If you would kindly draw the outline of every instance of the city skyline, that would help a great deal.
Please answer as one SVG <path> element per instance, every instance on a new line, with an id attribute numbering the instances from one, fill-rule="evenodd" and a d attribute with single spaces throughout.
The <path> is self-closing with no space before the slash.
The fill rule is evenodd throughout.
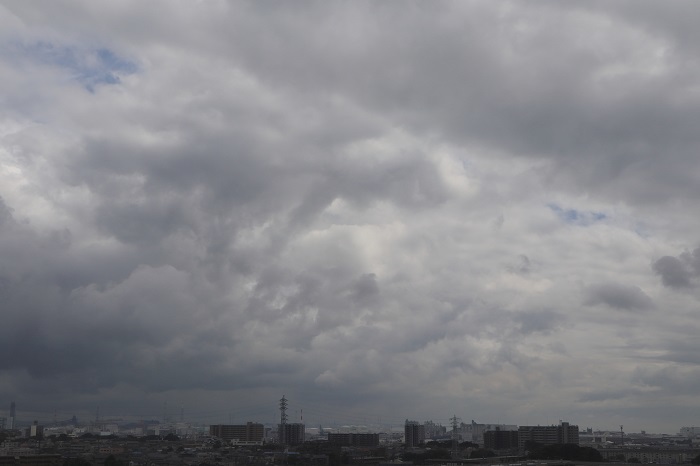
<path id="1" fill-rule="evenodd" d="M 198 425 L 244 425 L 248 423 L 260 423 L 266 426 L 280 426 L 280 412 L 257 416 L 234 410 L 219 410 L 218 414 L 197 412 L 185 415 L 184 405 L 180 407 L 177 413 L 169 412 L 165 405 L 159 414 L 154 410 L 147 413 L 101 413 L 99 409 L 92 411 L 79 411 L 81 416 L 55 411 L 51 413 L 29 411 L 17 417 L 18 424 L 25 427 L 37 422 L 44 426 L 70 423 L 82 426 L 92 426 L 109 424 L 113 422 L 135 424 L 143 422 L 154 422 L 165 425 L 185 424 Z M 400 416 L 391 418 L 374 417 L 365 413 L 356 412 L 348 419 L 338 418 L 338 411 L 333 415 L 327 412 L 320 418 L 317 412 L 305 420 L 297 408 L 292 416 L 287 415 L 287 422 L 291 424 L 305 424 L 307 430 L 324 429 L 356 430 L 378 432 L 384 430 L 401 431 L 407 423 L 429 424 L 442 427 L 449 433 L 456 424 L 459 431 L 464 426 L 475 426 L 490 427 L 485 430 L 494 430 L 496 426 L 507 430 L 525 425 L 550 426 L 576 424 L 560 419 L 556 422 L 535 422 L 528 424 L 513 424 L 506 421 L 491 422 L 483 419 L 477 421 L 466 416 L 464 418 L 454 415 L 448 419 L 441 419 L 433 417 L 424 419 L 405 419 Z M 699 428 L 694 426 L 679 426 L 674 430 L 662 432 L 653 432 L 646 430 L 635 431 L 624 429 L 624 425 L 602 427 L 577 425 L 580 431 L 607 432 L 616 435 L 623 433 L 635 434 L 644 433 L 649 434 L 684 435 L 683 430 L 694 430 Z M 0 420 L 4 417 L 7 423 L 12 417 L 6 417 L 0 409 Z"/>
<path id="2" fill-rule="evenodd" d="M 289 417 L 319 420 L 469 419 L 524 425 L 570 420 L 580 426 L 666 432 L 700 423 L 700 184 L 698 2 L 629 0 L 570 2 L 553 1 L 329 2 L 184 1 L 0 0 L 0 365 L 0 411 L 16 401 L 18 420 L 26 413 L 72 416 L 180 413 L 207 421 L 274 421 L 281 393 L 290 400 Z"/>

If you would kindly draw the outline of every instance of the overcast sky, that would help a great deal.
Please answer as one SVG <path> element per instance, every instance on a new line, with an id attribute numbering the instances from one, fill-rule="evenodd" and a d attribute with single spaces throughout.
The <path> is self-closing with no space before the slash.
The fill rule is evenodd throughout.
<path id="1" fill-rule="evenodd" d="M 619 1 L 289 2 L 0 0 L 0 417 L 15 400 L 19 419 L 101 415 L 159 418 L 166 414 L 200 422 L 275 422 L 281 395 L 288 397 L 290 420 L 308 423 L 402 423 L 406 418 L 447 423 L 450 416 L 490 423 L 551 424 L 563 419 L 583 427 L 671 432 L 700 423 L 700 9 L 698 2 Z"/>

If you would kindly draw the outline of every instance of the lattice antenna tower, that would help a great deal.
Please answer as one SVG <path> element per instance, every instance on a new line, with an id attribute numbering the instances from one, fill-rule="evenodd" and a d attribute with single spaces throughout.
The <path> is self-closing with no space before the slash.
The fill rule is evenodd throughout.
<path id="1" fill-rule="evenodd" d="M 450 419 L 452 426 L 452 459 L 456 458 L 458 450 L 458 443 L 459 438 L 458 437 L 457 428 L 459 427 L 459 423 L 461 419 L 456 417 L 456 414 Z"/>
<path id="2" fill-rule="evenodd" d="M 280 420 L 279 435 L 280 443 L 284 444 L 286 440 L 285 437 L 285 427 L 287 423 L 288 418 L 287 411 L 287 399 L 283 394 L 282 400 L 281 398 L 279 403 L 280 415 Z"/>

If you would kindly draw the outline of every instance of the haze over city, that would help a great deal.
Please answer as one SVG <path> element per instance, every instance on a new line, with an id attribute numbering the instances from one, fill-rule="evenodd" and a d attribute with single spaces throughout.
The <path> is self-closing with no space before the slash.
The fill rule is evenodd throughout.
<path id="1" fill-rule="evenodd" d="M 277 400 L 286 395 L 294 422 L 403 425 L 405 418 L 447 423 L 449 418 L 520 425 L 555 424 L 564 419 L 583 428 L 670 432 L 700 423 L 700 93 L 700 3 L 688 1 L 551 1 L 337 2 L 0 0 L 0 411 L 16 401 L 18 420 L 105 416 L 139 419 L 169 416 L 205 423 L 278 422 Z"/>

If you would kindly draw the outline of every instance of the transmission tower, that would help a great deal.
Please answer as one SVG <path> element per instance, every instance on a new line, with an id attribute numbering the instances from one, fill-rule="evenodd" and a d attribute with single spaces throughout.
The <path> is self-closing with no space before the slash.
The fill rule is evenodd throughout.
<path id="1" fill-rule="evenodd" d="M 286 444 L 286 425 L 288 418 L 286 411 L 287 411 L 287 400 L 284 394 L 279 403 L 279 407 L 281 415 L 280 419 L 279 434 L 279 439 L 281 444 Z"/>
<path id="2" fill-rule="evenodd" d="M 458 436 L 457 429 L 461 420 L 454 415 L 450 420 L 452 424 L 452 459 L 456 459 L 458 452 L 458 448 L 459 440 Z"/>

